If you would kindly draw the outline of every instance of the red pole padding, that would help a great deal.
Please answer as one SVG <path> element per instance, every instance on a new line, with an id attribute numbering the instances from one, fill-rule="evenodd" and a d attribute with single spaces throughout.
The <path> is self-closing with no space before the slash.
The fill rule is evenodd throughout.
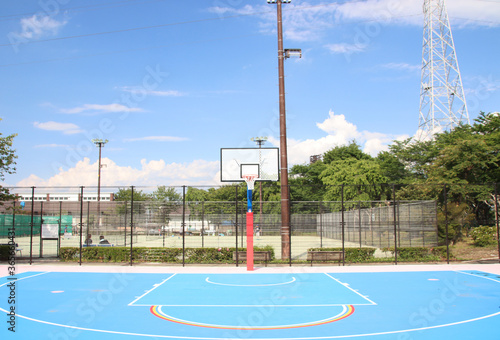
<path id="1" fill-rule="evenodd" d="M 247 236 L 247 271 L 253 271 L 254 269 L 254 260 L 253 239 L 253 212 L 247 212 L 246 218 Z"/>

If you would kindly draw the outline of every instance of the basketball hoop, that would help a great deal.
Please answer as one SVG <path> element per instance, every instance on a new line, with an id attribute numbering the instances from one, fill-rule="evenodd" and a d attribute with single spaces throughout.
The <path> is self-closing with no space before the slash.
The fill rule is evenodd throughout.
<path id="1" fill-rule="evenodd" d="M 242 176 L 247 184 L 247 188 L 248 190 L 252 190 L 254 189 L 254 185 L 255 181 L 258 177 L 258 175 L 256 174 L 248 174 Z"/>

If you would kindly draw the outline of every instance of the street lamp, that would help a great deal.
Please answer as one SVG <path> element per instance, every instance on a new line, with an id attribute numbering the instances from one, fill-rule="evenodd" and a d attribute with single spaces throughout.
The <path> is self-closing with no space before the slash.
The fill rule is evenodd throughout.
<path id="1" fill-rule="evenodd" d="M 98 204 L 97 208 L 98 222 L 98 231 L 100 224 L 101 220 L 100 215 L 100 193 L 101 173 L 101 149 L 105 144 L 109 142 L 106 138 L 106 140 L 98 139 L 92 139 L 92 141 L 99 149 L 99 154 L 98 175 L 98 194 L 97 198 Z M 83 196 L 82 199 L 83 201 Z"/>
<path id="2" fill-rule="evenodd" d="M 266 0 L 270 4 L 277 3 L 277 24 L 278 46 L 278 59 L 279 81 L 279 101 L 280 123 L 280 160 L 281 200 L 281 259 L 291 259 L 290 236 L 291 236 L 290 219 L 290 208 L 289 195 L 288 174 L 287 149 L 286 122 L 285 95 L 284 66 L 284 59 L 294 56 L 302 57 L 301 49 L 292 49 L 284 50 L 283 45 L 282 9 L 282 3 L 290 3 L 292 0 Z"/>

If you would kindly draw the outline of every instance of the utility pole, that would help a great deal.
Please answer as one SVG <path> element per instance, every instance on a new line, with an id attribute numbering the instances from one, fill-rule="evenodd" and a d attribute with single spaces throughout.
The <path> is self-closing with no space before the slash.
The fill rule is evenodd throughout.
<path id="1" fill-rule="evenodd" d="M 101 174 L 101 150 L 104 145 L 109 142 L 106 138 L 106 140 L 98 139 L 93 139 L 92 141 L 99 149 L 98 173 L 98 184 L 97 205 L 97 212 L 98 224 L 97 229 L 99 232 L 100 223 L 101 225 L 100 210 L 100 200 Z M 83 201 L 83 196 L 82 199 Z"/>
<path id="2" fill-rule="evenodd" d="M 284 63 L 284 59 L 293 56 L 297 56 L 301 57 L 301 49 L 284 50 L 283 45 L 282 7 L 282 3 L 290 3 L 292 0 L 266 0 L 270 4 L 277 4 L 277 24 L 278 46 L 278 60 L 279 82 L 279 92 L 280 134 L 280 167 L 281 195 L 281 259 L 290 259 L 290 238 L 291 234 L 290 217 L 290 200 L 288 178 L 287 143 L 286 119 L 285 96 Z"/>

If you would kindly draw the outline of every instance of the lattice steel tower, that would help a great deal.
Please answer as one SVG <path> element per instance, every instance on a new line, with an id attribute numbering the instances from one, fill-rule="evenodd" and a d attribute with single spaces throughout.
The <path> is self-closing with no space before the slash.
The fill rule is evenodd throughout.
<path id="1" fill-rule="evenodd" d="M 419 127 L 416 136 L 417 140 L 425 140 L 432 139 L 434 134 L 452 129 L 461 123 L 470 124 L 469 117 L 459 68 L 448 16 L 444 0 L 424 0 L 423 12 L 425 17 L 424 28 L 423 49 L 421 83 L 419 123 Z"/>

